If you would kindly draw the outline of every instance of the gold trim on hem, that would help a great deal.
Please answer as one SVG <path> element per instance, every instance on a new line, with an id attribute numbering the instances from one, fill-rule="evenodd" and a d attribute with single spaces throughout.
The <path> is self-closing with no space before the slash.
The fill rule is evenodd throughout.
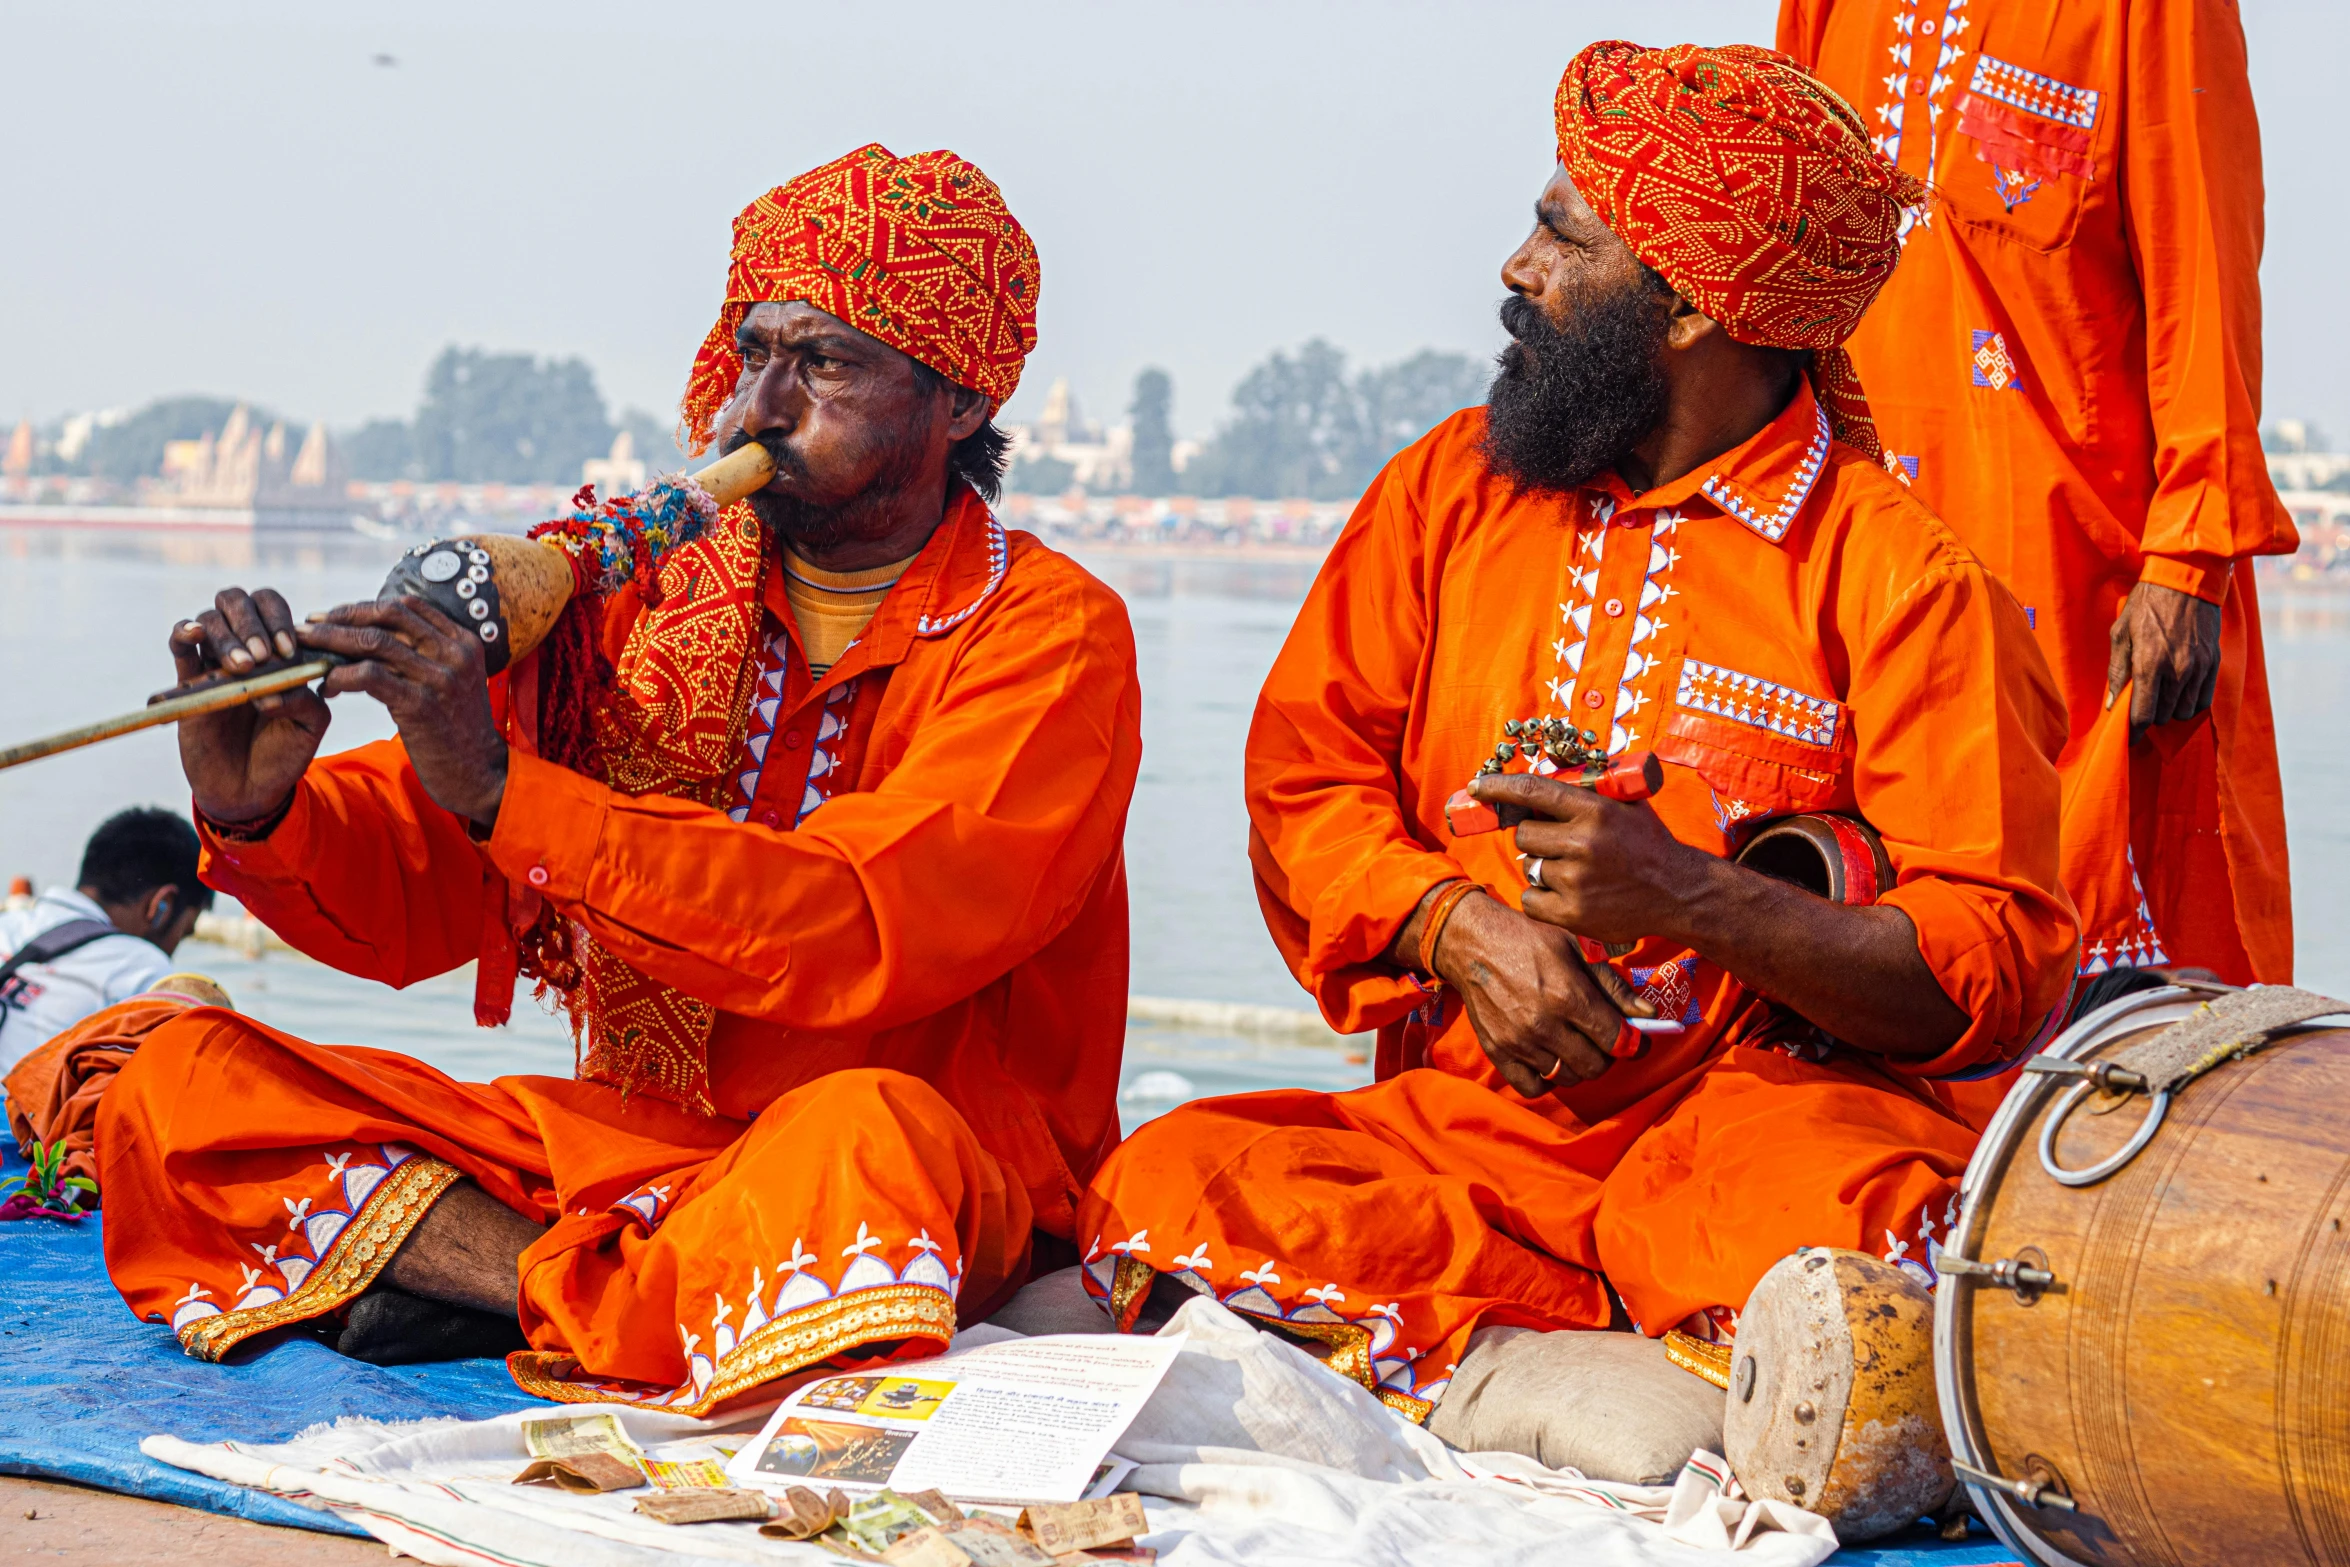
<path id="1" fill-rule="evenodd" d="M 658 1394 L 637 1397 L 615 1392 L 609 1383 L 587 1384 L 568 1379 L 580 1369 L 577 1357 L 561 1351 L 523 1351 L 508 1355 L 508 1372 L 525 1392 L 559 1402 L 629 1402 L 664 1412 L 696 1417 L 759 1384 L 793 1372 L 864 1343 L 919 1336 L 950 1342 L 955 1330 L 955 1303 L 942 1291 L 932 1286 L 899 1284 L 872 1287 L 808 1305 L 764 1325 L 725 1357 L 719 1374 L 701 1395 L 689 1403 L 654 1402 Z"/>
<path id="2" fill-rule="evenodd" d="M 1664 1336 L 1663 1346 L 1668 1359 L 1677 1366 L 1726 1391 L 1730 1388 L 1733 1348 L 1730 1344 L 1710 1343 L 1678 1330 L 1671 1330 Z"/>
<path id="3" fill-rule="evenodd" d="M 1125 1253 L 1116 1258 L 1110 1294 L 1110 1312 L 1119 1333 L 1131 1332 L 1155 1282 L 1158 1273 L 1149 1265 Z"/>
<path id="4" fill-rule="evenodd" d="M 1381 1402 L 1416 1424 L 1425 1425 L 1435 1406 L 1434 1402 L 1391 1389 L 1381 1388 L 1375 1393 Z"/>
<path id="5" fill-rule="evenodd" d="M 365 1292 L 440 1195 L 463 1174 L 455 1165 L 419 1153 L 392 1169 L 374 1189 L 303 1282 L 292 1294 L 256 1307 L 222 1312 L 190 1323 L 179 1335 L 184 1351 L 197 1358 L 217 1363 L 234 1346 L 263 1331 L 325 1314 Z"/>

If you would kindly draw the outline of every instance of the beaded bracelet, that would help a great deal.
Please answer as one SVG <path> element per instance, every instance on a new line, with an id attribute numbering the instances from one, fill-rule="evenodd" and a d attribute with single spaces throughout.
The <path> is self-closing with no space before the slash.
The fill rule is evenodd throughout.
<path id="1" fill-rule="evenodd" d="M 1443 930 L 1457 906 L 1471 893 L 1479 890 L 1477 882 L 1464 879 L 1449 883 L 1438 892 L 1424 921 L 1419 948 L 1419 967 L 1433 979 L 1441 980 L 1435 966 L 1434 955 Z"/>

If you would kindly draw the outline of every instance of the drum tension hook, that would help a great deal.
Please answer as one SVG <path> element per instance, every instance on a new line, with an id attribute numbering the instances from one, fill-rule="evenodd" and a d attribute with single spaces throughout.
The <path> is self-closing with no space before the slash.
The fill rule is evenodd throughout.
<path id="1" fill-rule="evenodd" d="M 1958 1256 L 1946 1249 L 1937 1257 L 1935 1265 L 1940 1274 L 1983 1279 L 1992 1285 L 2013 1291 L 2021 1305 L 2029 1305 L 2056 1285 L 2056 1277 L 2046 1266 L 2047 1258 L 2037 1247 L 2026 1247 L 2017 1256 L 1988 1263 Z"/>
<path id="2" fill-rule="evenodd" d="M 2077 1504 L 2054 1471 L 2041 1462 L 2032 1462 L 2025 1480 L 2010 1480 L 1953 1459 L 1951 1468 L 1960 1480 L 1969 1484 L 1997 1491 L 2033 1508 L 2047 1508 L 2070 1512 L 2077 1511 Z"/>
<path id="3" fill-rule="evenodd" d="M 2086 1078 L 2100 1093 L 2123 1094 L 2143 1092 L 2150 1086 L 2144 1076 L 2110 1061 L 2084 1062 L 2041 1055 L 2025 1061 L 2024 1070 L 2028 1073 Z"/>

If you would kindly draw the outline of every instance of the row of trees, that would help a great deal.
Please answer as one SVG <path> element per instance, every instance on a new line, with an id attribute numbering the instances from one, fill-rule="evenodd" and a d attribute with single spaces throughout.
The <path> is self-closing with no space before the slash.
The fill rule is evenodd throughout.
<path id="1" fill-rule="evenodd" d="M 413 420 L 372 420 L 344 439 L 344 456 L 355 478 L 578 483 L 582 462 L 607 454 L 620 428 L 630 429 L 639 454 L 660 469 L 678 460 L 668 427 L 642 410 L 627 410 L 614 422 L 589 366 L 581 359 L 542 360 L 520 353 L 501 354 L 452 345 L 444 350 L 429 369 L 422 399 Z"/>
<path id="2" fill-rule="evenodd" d="M 1233 393 L 1231 414 L 1179 474 L 1173 466 L 1172 380 L 1163 369 L 1146 369 L 1137 378 L 1129 410 L 1132 433 L 1132 487 L 1137 494 L 1156 496 L 1178 493 L 1346 499 L 1358 494 L 1388 460 L 1456 410 L 1483 402 L 1491 366 L 1468 355 L 1427 350 L 1394 364 L 1349 371 L 1345 353 L 1318 337 L 1292 353 L 1278 350 L 1244 377 Z"/>
<path id="3" fill-rule="evenodd" d="M 1350 371 L 1344 352 L 1318 338 L 1293 351 L 1276 351 L 1237 385 L 1228 418 L 1177 472 L 1173 380 L 1163 369 L 1146 369 L 1137 377 L 1130 406 L 1132 488 L 1138 494 L 1254 495 L 1342 499 L 1357 495 L 1387 460 L 1455 410 L 1483 401 L 1490 366 L 1467 355 L 1428 350 L 1396 363 Z M 659 470 L 681 462 L 670 423 L 633 408 L 613 418 L 586 362 L 450 346 L 434 359 L 413 419 L 376 419 L 339 438 L 345 466 L 356 478 L 577 483 L 583 461 L 606 454 L 621 428 L 633 434 L 637 453 Z M 71 458 L 44 461 L 43 468 L 127 481 L 159 471 L 165 444 L 218 431 L 235 405 L 219 397 L 174 397 L 92 429 Z M 1072 470 L 1057 459 L 1025 460 L 1012 476 L 1013 487 L 1043 492 L 1067 488 Z M 265 427 L 277 416 L 255 408 L 252 416 Z"/>

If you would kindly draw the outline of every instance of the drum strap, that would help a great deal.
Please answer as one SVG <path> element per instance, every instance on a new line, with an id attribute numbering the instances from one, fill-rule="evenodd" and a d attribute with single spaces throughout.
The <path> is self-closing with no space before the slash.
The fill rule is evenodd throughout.
<path id="1" fill-rule="evenodd" d="M 2143 1076 L 2150 1092 L 2169 1094 L 2227 1060 L 2248 1055 L 2267 1047 L 2283 1030 L 2328 1015 L 2350 1015 L 2350 1004 L 2291 987 L 2263 986 L 2212 997 L 2184 1019 L 2150 1039 L 2115 1053 L 2112 1064 Z"/>

